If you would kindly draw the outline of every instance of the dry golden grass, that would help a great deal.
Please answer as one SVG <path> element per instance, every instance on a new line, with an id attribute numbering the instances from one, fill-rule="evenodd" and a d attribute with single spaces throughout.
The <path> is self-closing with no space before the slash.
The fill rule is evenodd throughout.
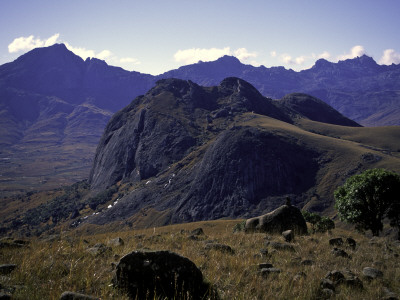
<path id="1" fill-rule="evenodd" d="M 336 299 L 382 299 L 384 286 L 400 295 L 400 248 L 384 238 L 378 238 L 372 244 L 370 239 L 360 234 L 336 228 L 331 234 L 316 234 L 308 236 L 297 236 L 293 245 L 297 249 L 293 252 L 271 250 L 265 245 L 265 241 L 284 241 L 280 235 L 233 233 L 232 229 L 238 220 L 221 220 L 168 226 L 164 227 L 87 236 L 78 236 L 74 233 L 68 232 L 62 234 L 60 240 L 52 242 L 33 240 L 28 248 L 13 250 L 0 248 L 0 263 L 14 263 L 19 266 L 11 275 L 9 282 L 3 277 L 0 278 L 2 286 L 17 285 L 13 299 L 58 299 L 62 292 L 67 290 L 85 293 L 107 299 L 127 299 L 111 287 L 112 269 L 111 264 L 119 257 L 138 249 L 169 250 L 189 258 L 201 269 L 206 280 L 214 285 L 222 299 L 317 299 L 321 280 L 328 271 L 349 269 L 363 281 L 364 288 L 360 290 L 340 285 L 336 290 Z M 347 237 L 351 235 L 358 243 L 356 250 L 340 247 L 351 255 L 351 259 L 334 257 L 328 240 L 333 237 Z M 93 256 L 85 251 L 88 247 L 97 243 L 105 243 L 114 237 L 121 237 L 125 242 L 124 246 L 113 247 L 112 252 L 104 256 Z M 383 278 L 369 282 L 362 278 L 362 269 L 368 266 L 375 267 L 384 272 Z M 280 274 L 264 278 L 259 273 L 258 264 L 267 262 L 282 270 Z M 205 250 L 205 244 L 209 240 L 228 245 L 234 249 L 234 254 L 223 253 L 216 250 Z M 196 241 L 188 238 L 188 232 L 201 226 L 206 234 Z M 292 278 L 301 271 L 307 276 L 295 282 Z M 310 259 L 315 263 L 310 266 L 301 265 L 300 261 Z M 266 256 L 261 256 L 259 251 L 266 247 L 270 253 Z"/>

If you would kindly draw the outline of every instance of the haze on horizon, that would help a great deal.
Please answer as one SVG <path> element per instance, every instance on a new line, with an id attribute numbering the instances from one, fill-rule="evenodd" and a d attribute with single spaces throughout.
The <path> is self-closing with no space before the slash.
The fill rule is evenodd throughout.
<path id="1" fill-rule="evenodd" d="M 83 58 L 94 57 L 104 60 L 111 65 L 154 75 L 192 63 L 215 60 L 224 55 L 236 56 L 243 63 L 259 66 L 282 66 L 296 70 L 308 69 L 321 57 L 333 62 L 363 55 L 371 56 L 380 64 L 400 64 L 400 41 L 398 37 L 400 2 L 395 0 L 371 1 L 339 1 L 264 1 L 258 0 L 245 3 L 241 1 L 186 1 L 182 0 L 166 1 L 157 0 L 151 1 L 68 1 L 60 2 L 46 0 L 34 1 L 0 1 L 0 26 L 7 29 L 0 32 L 0 65 L 9 62 L 36 47 L 50 46 L 55 43 L 64 43 L 72 51 Z"/>

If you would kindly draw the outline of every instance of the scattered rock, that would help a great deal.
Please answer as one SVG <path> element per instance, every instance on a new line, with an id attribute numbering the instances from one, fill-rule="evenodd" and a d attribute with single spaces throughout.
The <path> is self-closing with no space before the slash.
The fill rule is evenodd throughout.
<path id="1" fill-rule="evenodd" d="M 10 294 L 0 291 L 0 299 L 3 300 L 11 300 L 12 298 L 12 296 Z"/>
<path id="2" fill-rule="evenodd" d="M 272 268 L 265 268 L 261 269 L 259 273 L 264 277 L 268 277 L 271 274 L 277 274 L 281 273 L 281 270 L 280 269 L 271 267 Z"/>
<path id="3" fill-rule="evenodd" d="M 351 276 L 353 277 L 345 278 L 343 282 L 343 283 L 348 286 L 355 288 L 363 289 L 363 284 L 361 280 L 356 276 Z"/>
<path id="4" fill-rule="evenodd" d="M 309 259 L 305 259 L 307 260 L 302 260 L 301 263 L 301 265 L 308 266 L 314 265 L 314 261 Z"/>
<path id="5" fill-rule="evenodd" d="M 189 240 L 198 241 L 200 240 L 198 236 L 194 235 L 190 235 L 187 237 Z"/>
<path id="6" fill-rule="evenodd" d="M 293 251 L 295 251 L 295 247 L 294 249 L 293 245 L 285 243 L 271 241 L 267 241 L 266 244 L 266 246 L 268 246 L 276 250 Z"/>
<path id="7" fill-rule="evenodd" d="M 343 245 L 343 239 L 341 238 L 333 238 L 329 240 L 329 244 L 332 246 L 339 246 Z"/>
<path id="8" fill-rule="evenodd" d="M 357 243 L 356 242 L 353 238 L 349 237 L 346 240 L 347 245 L 353 250 L 357 249 L 356 248 Z"/>
<path id="9" fill-rule="evenodd" d="M 67 291 L 65 293 L 64 291 L 60 297 L 60 300 L 98 300 L 101 298 L 98 298 L 91 296 L 83 294 Z"/>
<path id="10" fill-rule="evenodd" d="M 155 293 L 159 298 L 178 299 L 186 299 L 188 296 L 192 299 L 201 299 L 209 297 L 214 297 L 210 294 L 210 287 L 203 282 L 203 277 L 202 273 L 193 262 L 186 258 L 172 252 L 166 251 L 159 251 L 145 252 L 135 251 L 122 257 L 117 266 L 116 272 L 113 281 L 114 286 L 124 291 L 133 299 L 150 299 L 155 297 Z M 217 298 L 216 293 L 214 298 Z"/>
<path id="11" fill-rule="evenodd" d="M 364 277 L 367 279 L 372 280 L 378 278 L 383 277 L 383 273 L 379 270 L 371 267 L 365 267 L 362 272 Z"/>
<path id="12" fill-rule="evenodd" d="M 335 285 L 341 283 L 345 278 L 345 277 L 342 272 L 335 270 L 333 271 L 331 271 L 326 274 L 325 278 L 331 280 Z"/>
<path id="13" fill-rule="evenodd" d="M 298 281 L 302 279 L 305 279 L 307 277 L 306 273 L 302 272 L 300 272 L 298 273 L 294 276 L 292 280 L 294 281 Z"/>
<path id="14" fill-rule="evenodd" d="M 397 300 L 399 299 L 396 293 L 392 292 L 391 290 L 386 287 L 383 288 L 384 295 L 383 300 Z"/>
<path id="15" fill-rule="evenodd" d="M 118 237 L 113 239 L 112 239 L 107 242 L 108 245 L 111 246 L 123 246 L 124 244 L 124 240 L 123 242 L 122 238 Z"/>
<path id="16" fill-rule="evenodd" d="M 334 291 L 335 291 L 335 287 L 333 282 L 329 279 L 326 278 L 322 279 L 320 285 L 321 289 L 328 289 Z"/>
<path id="17" fill-rule="evenodd" d="M 322 299 L 328 299 L 332 297 L 333 296 L 334 296 L 335 291 L 328 288 L 325 288 L 320 291 L 321 300 Z"/>
<path id="18" fill-rule="evenodd" d="M 333 248 L 331 252 L 334 255 L 338 257 L 351 258 L 348 254 L 348 253 L 341 249 L 335 248 Z"/>
<path id="19" fill-rule="evenodd" d="M 225 253 L 234 254 L 234 250 L 229 246 L 224 244 L 216 243 L 209 243 L 205 245 L 205 250 L 215 250 L 220 251 Z"/>
<path id="20" fill-rule="evenodd" d="M 12 264 L 2 264 L 4 265 L 0 265 L 0 275 L 9 275 L 17 266 L 18 265 Z"/>
<path id="21" fill-rule="evenodd" d="M 303 235 L 307 234 L 307 226 L 303 216 L 298 208 L 291 205 L 284 205 L 267 214 L 257 217 L 246 220 L 245 231 L 248 232 L 252 232 L 256 231 L 270 233 L 281 233 L 287 230 L 293 230 L 297 234 Z"/>
<path id="22" fill-rule="evenodd" d="M 195 236 L 204 235 L 204 232 L 202 228 L 197 228 L 193 230 L 193 232 L 192 230 L 190 234 Z"/>
<path id="23" fill-rule="evenodd" d="M 287 230 L 283 232 L 282 233 L 282 234 L 286 242 L 292 242 L 294 239 L 294 232 L 291 230 Z"/>
<path id="24" fill-rule="evenodd" d="M 262 257 L 264 257 L 268 256 L 268 249 L 260 249 L 260 253 Z"/>
<path id="25" fill-rule="evenodd" d="M 109 247 L 101 243 L 97 243 L 99 244 L 95 244 L 94 246 L 87 249 L 86 248 L 86 252 L 87 252 L 95 256 L 109 254 L 107 253 L 111 253 L 112 250 L 111 247 Z"/>
<path id="26" fill-rule="evenodd" d="M 259 269 L 269 268 L 273 268 L 273 265 L 269 263 L 261 263 L 258 265 Z"/>

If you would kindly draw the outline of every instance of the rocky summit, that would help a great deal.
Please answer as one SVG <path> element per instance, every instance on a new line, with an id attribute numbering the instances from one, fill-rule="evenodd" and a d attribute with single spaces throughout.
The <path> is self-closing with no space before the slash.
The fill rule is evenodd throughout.
<path id="1" fill-rule="evenodd" d="M 363 127 L 348 119 L 320 100 L 305 94 L 290 94 L 277 101 L 264 97 L 249 82 L 231 77 L 223 80 L 218 86 L 202 87 L 190 81 L 174 79 L 164 79 L 157 82 L 156 86 L 114 115 L 107 125 L 97 149 L 89 180 L 93 195 L 111 188 L 119 188 L 118 203 L 86 219 L 84 223 L 105 224 L 114 221 L 129 219 L 138 226 L 148 226 L 229 217 L 251 217 L 266 213 L 284 204 L 286 197 L 290 197 L 294 206 L 320 211 L 330 210 L 333 203 L 333 190 L 348 176 L 364 169 L 379 166 L 400 169 L 400 159 L 381 150 L 382 144 L 373 138 L 374 131 L 365 132 Z M 386 146 L 395 151 L 395 144 L 389 142 Z M 398 135 L 397 131 L 387 135 Z M 346 132 L 345 138 L 340 137 Z"/>

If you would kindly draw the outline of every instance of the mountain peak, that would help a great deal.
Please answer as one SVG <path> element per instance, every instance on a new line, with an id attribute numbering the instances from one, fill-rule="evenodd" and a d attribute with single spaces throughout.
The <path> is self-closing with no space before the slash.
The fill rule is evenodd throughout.
<path id="1" fill-rule="evenodd" d="M 221 57 L 216 60 L 218 62 L 224 63 L 228 63 L 233 64 L 233 63 L 237 64 L 241 64 L 241 63 L 239 59 L 233 56 L 225 55 Z"/>

